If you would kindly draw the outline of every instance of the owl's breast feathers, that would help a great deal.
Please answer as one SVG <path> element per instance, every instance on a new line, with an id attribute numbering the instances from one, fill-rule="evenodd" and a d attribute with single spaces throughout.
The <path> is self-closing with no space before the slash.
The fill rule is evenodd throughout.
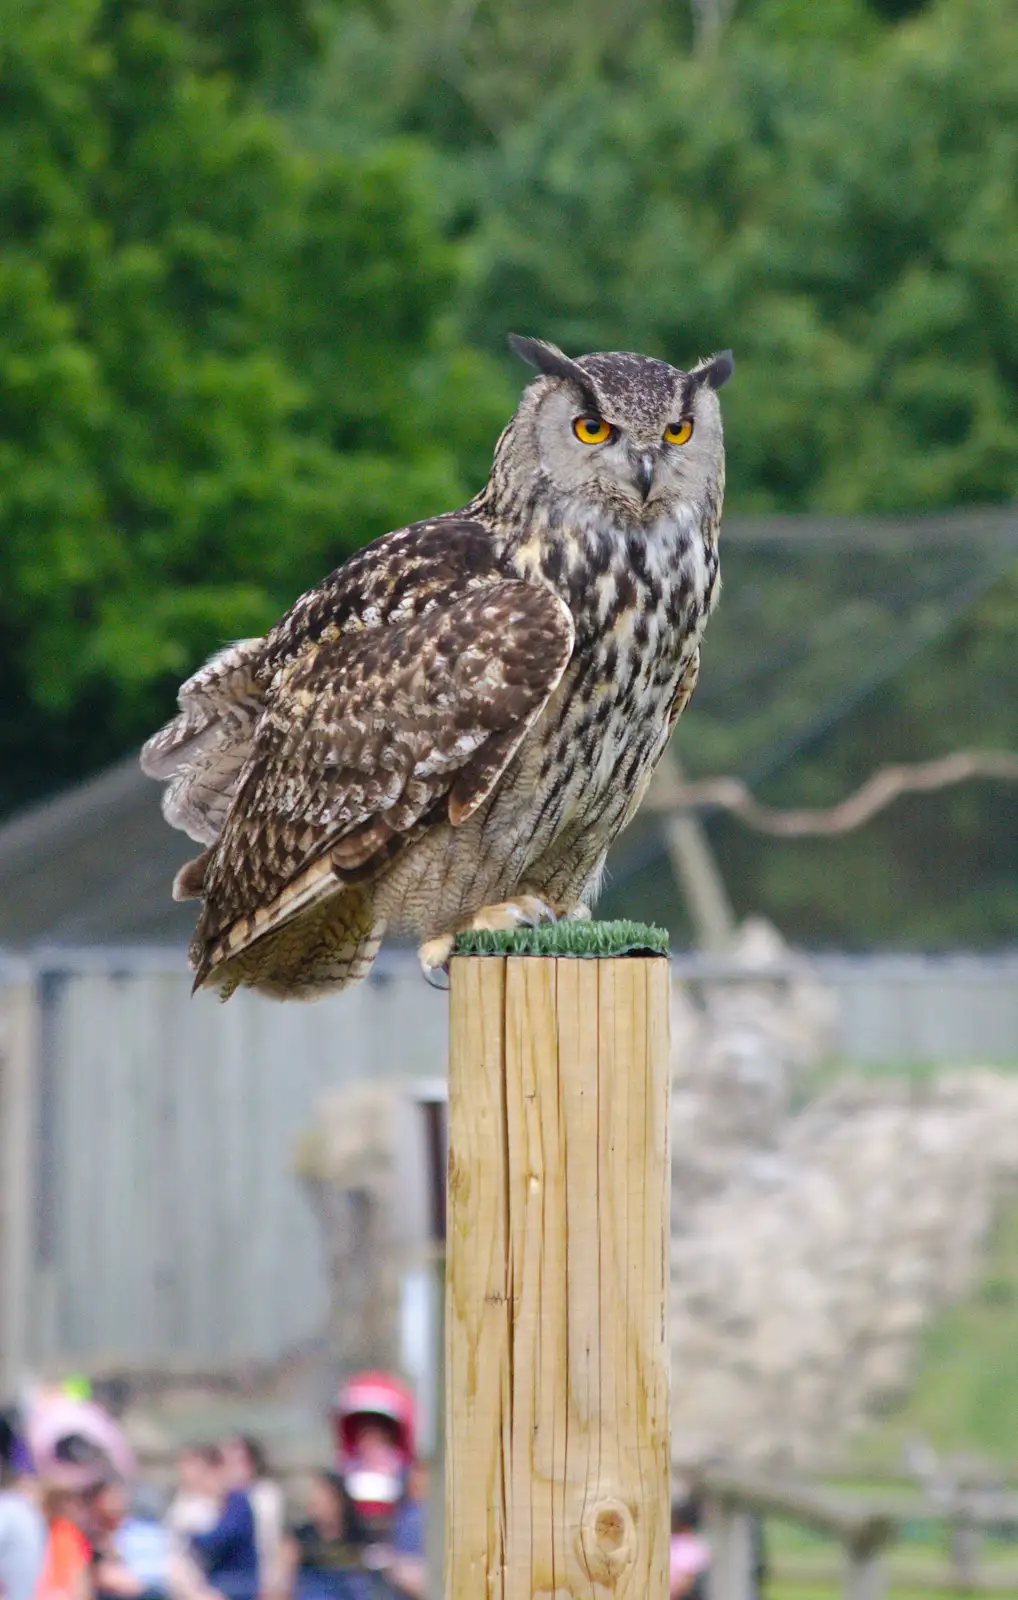
<path id="1" fill-rule="evenodd" d="M 574 675 L 578 700 L 599 699 L 601 722 L 607 719 L 609 705 L 619 702 L 631 714 L 642 701 L 653 716 L 663 690 L 675 689 L 695 651 L 720 586 L 717 535 L 720 505 L 702 519 L 685 507 L 678 515 L 664 516 L 648 526 L 610 526 L 597 519 L 573 527 L 560 523 L 550 527 L 537 521 L 523 537 L 508 545 L 507 560 L 520 575 L 544 580 L 558 592 L 569 607 L 575 626 Z"/>
<path id="2" fill-rule="evenodd" d="M 204 903 L 191 952 L 199 977 L 321 896 L 323 859 L 335 887 L 372 878 L 409 839 L 438 819 L 461 824 L 485 800 L 558 684 L 573 652 L 574 627 L 568 608 L 546 585 L 525 582 L 500 567 L 497 545 L 488 529 L 466 518 L 443 518 L 391 534 L 369 546 L 298 602 L 267 637 L 227 648 L 182 687 L 179 715 L 145 746 L 141 763 L 149 774 L 169 780 L 163 804 L 167 819 L 210 846 L 178 879 L 176 893 L 201 895 Z"/>
<path id="3" fill-rule="evenodd" d="M 548 832 L 560 835 L 560 845 L 583 862 L 601 857 L 637 808 L 674 725 L 694 690 L 699 666 L 699 643 L 718 588 L 717 519 L 683 512 L 648 525 L 608 526 L 596 518 L 572 527 L 561 521 L 551 530 L 537 520 L 509 551 L 514 568 L 553 584 L 569 606 L 576 630 L 573 657 L 553 711 L 539 723 L 538 790 L 531 815 L 535 834 L 549 848 Z"/>

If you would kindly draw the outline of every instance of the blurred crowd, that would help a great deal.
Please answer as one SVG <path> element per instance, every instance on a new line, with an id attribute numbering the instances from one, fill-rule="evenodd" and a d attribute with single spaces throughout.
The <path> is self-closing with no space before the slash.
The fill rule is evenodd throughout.
<path id="1" fill-rule="evenodd" d="M 421 1600 L 425 1592 L 424 1532 L 426 1483 L 415 1449 L 413 1396 L 403 1384 L 383 1373 L 365 1373 L 343 1387 L 332 1410 L 335 1458 L 289 1495 L 273 1475 L 260 1442 L 245 1435 L 193 1443 L 179 1452 L 173 1484 L 161 1486 L 141 1472 L 111 1405 L 74 1386 L 42 1391 L 0 1415 L 0 1600 L 399 1600 Z"/>
<path id="2" fill-rule="evenodd" d="M 178 1451 L 172 1483 L 141 1471 L 116 1416 L 115 1398 L 68 1387 L 38 1393 L 25 1405 L 0 1413 L 0 1600 L 424 1600 L 427 1591 L 425 1559 L 426 1475 L 416 1453 L 414 1397 L 408 1387 L 385 1373 L 359 1373 L 341 1388 L 329 1413 L 334 1443 L 332 1463 L 283 1488 L 257 1439 L 242 1435 L 190 1444 Z M 709 1600 L 711 1557 L 695 1499 L 681 1496 L 672 1507 L 669 1600 Z M 763 1592 L 763 1546 L 755 1551 L 752 1600 Z"/>

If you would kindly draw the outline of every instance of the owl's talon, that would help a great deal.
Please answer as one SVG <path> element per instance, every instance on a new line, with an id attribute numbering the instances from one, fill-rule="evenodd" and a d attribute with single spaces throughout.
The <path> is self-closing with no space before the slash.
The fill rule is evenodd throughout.
<path id="1" fill-rule="evenodd" d="M 480 908 L 475 914 L 468 925 L 471 930 L 501 932 L 558 920 L 555 910 L 536 894 L 522 893 L 509 900 Z"/>
<path id="2" fill-rule="evenodd" d="M 590 907 L 582 903 L 578 903 L 567 910 L 564 915 L 563 920 L 570 921 L 590 921 L 592 918 L 592 912 Z"/>
<path id="3" fill-rule="evenodd" d="M 430 986 L 442 990 L 448 990 L 449 986 L 448 963 L 452 954 L 454 942 L 454 935 L 446 934 L 423 942 L 418 949 L 418 957 L 424 977 Z"/>

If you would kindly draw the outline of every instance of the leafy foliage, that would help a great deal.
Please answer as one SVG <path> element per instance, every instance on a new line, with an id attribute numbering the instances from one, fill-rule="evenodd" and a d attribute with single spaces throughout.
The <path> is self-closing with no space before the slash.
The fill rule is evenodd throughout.
<path id="1" fill-rule="evenodd" d="M 738 352 L 739 380 L 727 405 L 732 504 L 742 509 L 896 510 L 1011 498 L 1018 468 L 1018 285 L 1012 279 L 1018 235 L 1018 200 L 1010 176 L 1018 163 L 1018 71 L 1013 10 L 993 0 L 952 5 L 855 53 L 807 38 L 794 52 L 768 49 L 757 35 L 733 35 L 728 54 L 710 63 L 650 52 L 610 95 L 568 90 L 555 96 L 480 166 L 489 212 L 481 229 L 469 328 L 493 346 L 506 322 L 538 327 L 570 348 L 640 347 L 677 360 L 729 343 Z"/>
<path id="2" fill-rule="evenodd" d="M 538 331 L 573 349 L 639 348 L 677 360 L 730 344 L 737 352 L 740 380 L 727 397 L 732 502 L 740 509 L 897 510 L 1011 498 L 1018 465 L 1016 398 L 1018 339 L 1018 196 L 1011 178 L 1018 160 L 1018 29 L 1010 0 L 943 0 L 895 27 L 862 0 L 745 0 L 719 54 L 706 61 L 689 55 L 687 11 L 644 0 L 592 10 L 579 28 L 572 8 L 519 0 L 451 8 L 443 1 L 388 0 L 375 6 L 345 8 L 334 31 L 314 102 L 333 127 L 361 118 L 350 106 L 350 82 L 364 81 L 371 128 L 425 130 L 442 162 L 448 224 L 471 238 L 472 283 L 461 315 L 468 333 L 496 352 L 508 326 Z"/>
<path id="3" fill-rule="evenodd" d="M 410 145 L 393 143 L 357 158 L 307 159 L 284 124 L 244 97 L 226 72 L 205 70 L 208 45 L 167 20 L 159 6 L 62 0 L 26 7 L 4 50 L 0 88 L 0 530 L 6 575 L 0 599 L 0 659 L 5 703 L 18 705 L 0 748 L 0 800 L 21 797 L 118 752 L 166 709 L 175 683 L 220 641 L 264 628 L 297 593 L 364 540 L 466 494 L 472 442 L 496 428 L 502 398 L 485 362 L 441 335 L 437 322 L 454 280 L 454 255 L 430 220 L 422 158 Z M 473 406 L 473 388 L 496 394 L 496 404 Z"/>

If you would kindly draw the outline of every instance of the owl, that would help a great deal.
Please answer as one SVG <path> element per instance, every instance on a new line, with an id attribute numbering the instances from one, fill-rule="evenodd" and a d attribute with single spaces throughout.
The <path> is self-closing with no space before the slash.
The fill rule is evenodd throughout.
<path id="1" fill-rule="evenodd" d="M 596 353 L 572 360 L 549 342 L 511 336 L 510 345 L 536 372 L 496 446 L 487 485 L 466 506 L 389 533 L 364 548 L 295 603 L 268 634 L 228 645 L 182 685 L 177 716 L 143 746 L 142 769 L 165 784 L 163 814 L 205 848 L 175 877 L 173 897 L 202 901 L 190 956 L 196 983 L 228 996 L 241 984 L 278 998 L 312 998 L 354 983 L 368 972 L 386 932 L 416 936 L 425 973 L 441 981 L 457 932 L 588 916 L 610 844 L 635 812 L 697 677 L 701 636 L 719 589 L 718 537 L 725 473 L 719 390 L 734 368 L 728 351 L 684 371 L 636 353 Z"/>

